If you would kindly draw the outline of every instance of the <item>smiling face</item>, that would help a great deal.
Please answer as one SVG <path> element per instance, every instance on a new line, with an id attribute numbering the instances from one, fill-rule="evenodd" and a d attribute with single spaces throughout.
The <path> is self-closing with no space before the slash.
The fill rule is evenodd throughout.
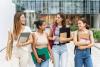
<path id="1" fill-rule="evenodd" d="M 46 27 L 46 23 L 44 22 L 41 23 L 43 24 L 39 26 L 39 30 L 40 28 L 43 32 L 44 31 Z"/>
<path id="2" fill-rule="evenodd" d="M 86 23 L 82 23 L 84 22 L 80 20 L 78 20 L 78 26 L 79 30 L 83 30 L 82 29 L 86 28 Z"/>
<path id="3" fill-rule="evenodd" d="M 57 14 L 56 18 L 57 24 L 61 23 L 63 19 L 61 18 L 59 14 Z"/>
<path id="4" fill-rule="evenodd" d="M 23 13 L 20 17 L 20 21 L 22 25 L 25 25 L 25 15 Z"/>

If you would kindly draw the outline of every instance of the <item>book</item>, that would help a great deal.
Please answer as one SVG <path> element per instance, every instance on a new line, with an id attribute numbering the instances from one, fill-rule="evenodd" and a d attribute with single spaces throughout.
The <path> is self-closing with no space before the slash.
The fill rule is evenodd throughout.
<path id="1" fill-rule="evenodd" d="M 85 46 L 89 44 L 90 44 L 90 40 L 85 38 L 81 38 L 80 41 L 81 45 L 80 43 L 81 46 Z"/>
<path id="2" fill-rule="evenodd" d="M 70 28 L 68 27 L 64 27 L 60 28 L 60 34 L 61 34 L 67 38 L 70 38 Z"/>
<path id="3" fill-rule="evenodd" d="M 19 42 L 23 43 L 27 41 L 30 35 L 30 32 L 25 32 L 21 33 L 21 34 L 19 38 Z"/>

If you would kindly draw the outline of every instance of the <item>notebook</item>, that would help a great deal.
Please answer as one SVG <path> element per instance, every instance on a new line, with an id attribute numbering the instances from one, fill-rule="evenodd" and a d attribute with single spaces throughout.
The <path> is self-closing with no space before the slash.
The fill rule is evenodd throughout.
<path id="1" fill-rule="evenodd" d="M 25 32 L 21 33 L 21 34 L 19 38 L 19 42 L 21 42 L 22 43 L 27 41 L 29 37 L 30 33 L 31 32 Z"/>

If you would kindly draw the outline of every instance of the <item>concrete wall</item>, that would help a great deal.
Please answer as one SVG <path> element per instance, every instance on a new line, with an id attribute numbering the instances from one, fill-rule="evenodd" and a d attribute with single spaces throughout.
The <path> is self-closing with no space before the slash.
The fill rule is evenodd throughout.
<path id="1" fill-rule="evenodd" d="M 8 30 L 12 27 L 13 21 L 13 17 L 15 13 L 15 6 L 12 2 L 12 0 L 0 0 L 0 50 L 6 46 L 7 36 L 8 38 Z"/>
<path id="2" fill-rule="evenodd" d="M 100 14 L 96 15 L 94 17 L 94 28 L 100 29 Z"/>

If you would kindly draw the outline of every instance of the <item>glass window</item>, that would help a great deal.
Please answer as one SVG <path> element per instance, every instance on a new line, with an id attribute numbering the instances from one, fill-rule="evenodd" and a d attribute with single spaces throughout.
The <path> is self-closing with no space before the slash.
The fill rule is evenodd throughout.
<path id="1" fill-rule="evenodd" d="M 50 14 L 53 14 L 59 12 L 59 2 L 49 2 L 48 5 L 48 9 Z"/>
<path id="2" fill-rule="evenodd" d="M 100 10 L 100 0 L 16 0 L 16 1 L 13 0 L 13 2 L 16 2 L 17 5 L 18 3 L 25 7 L 25 9 L 28 9 L 37 11 L 41 11 L 41 13 L 48 14 L 46 13 L 52 14 L 56 13 L 60 11 L 65 12 L 63 13 L 67 13 L 70 14 L 68 13 L 73 14 L 80 14 L 84 13 L 89 14 L 93 13 L 98 14 Z"/>

